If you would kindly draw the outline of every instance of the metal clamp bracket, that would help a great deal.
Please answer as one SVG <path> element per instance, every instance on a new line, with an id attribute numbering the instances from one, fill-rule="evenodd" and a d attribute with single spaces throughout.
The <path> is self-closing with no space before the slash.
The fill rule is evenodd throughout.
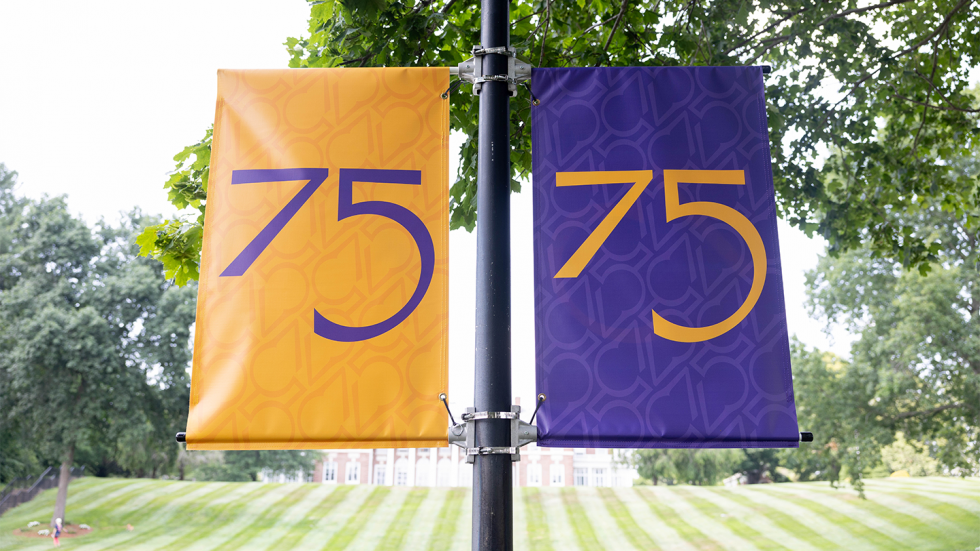
<path id="1" fill-rule="evenodd" d="M 530 79 L 531 73 L 531 65 L 516 58 L 516 49 L 510 46 L 487 48 L 476 46 L 472 51 L 474 57 L 467 59 L 456 67 L 450 67 L 450 73 L 465 81 L 472 83 L 474 95 L 479 95 L 483 82 L 507 82 L 510 93 L 513 98 L 517 95 L 517 83 Z M 493 54 L 508 56 L 508 73 L 490 75 L 484 74 L 483 63 L 483 56 Z"/>
<path id="2" fill-rule="evenodd" d="M 466 450 L 467 456 L 485 455 L 504 454 L 510 455 L 519 454 L 519 448 L 511 447 L 479 447 L 475 448 L 469 448 Z"/>
<path id="3" fill-rule="evenodd" d="M 510 420 L 519 418 L 519 415 L 513 412 L 471 412 L 462 413 L 461 418 L 465 421 L 487 419 L 505 419 Z"/>
<path id="4" fill-rule="evenodd" d="M 520 461 L 520 447 L 537 441 L 537 427 L 521 420 L 519 416 L 521 406 L 513 405 L 510 412 L 477 412 L 471 406 L 461 417 L 463 422 L 456 424 L 449 428 L 448 435 L 448 442 L 466 450 L 466 462 L 473 463 L 477 455 L 494 455 L 498 454 L 511 455 L 511 461 Z M 475 422 L 486 420 L 509 420 L 511 427 L 511 447 L 498 447 L 476 446 L 475 437 Z"/>

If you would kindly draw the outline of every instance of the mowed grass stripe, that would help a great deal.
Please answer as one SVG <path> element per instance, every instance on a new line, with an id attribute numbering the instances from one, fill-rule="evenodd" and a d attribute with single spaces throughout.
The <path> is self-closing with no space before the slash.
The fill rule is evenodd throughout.
<path id="1" fill-rule="evenodd" d="M 798 519 L 780 510 L 749 499 L 736 490 L 727 490 L 719 488 L 710 488 L 711 491 L 750 510 L 759 515 L 769 519 L 774 525 L 787 532 L 795 534 L 797 538 L 803 540 L 814 547 L 823 550 L 833 550 L 840 549 L 840 545 L 829 540 L 805 523 L 801 523 Z"/>
<path id="2" fill-rule="evenodd" d="M 810 499 L 832 509 L 837 510 L 853 519 L 895 539 L 905 545 L 918 549 L 934 547 L 936 542 L 944 539 L 943 533 L 922 523 L 920 519 L 885 506 L 875 500 L 876 493 L 868 492 L 865 499 L 860 498 L 857 493 L 849 490 L 834 490 L 826 488 L 815 488 L 807 494 Z M 773 488 L 773 491 L 786 491 L 787 487 Z"/>
<path id="3" fill-rule="evenodd" d="M 671 508 L 690 525 L 707 535 L 721 547 L 735 551 L 757 551 L 756 547 L 749 541 L 732 531 L 724 523 L 722 517 L 707 514 L 675 492 L 677 486 L 671 486 L 666 489 L 658 490 L 667 495 L 663 500 L 667 506 Z"/>
<path id="4" fill-rule="evenodd" d="M 319 549 L 335 535 L 339 533 L 347 523 L 357 512 L 370 496 L 374 488 L 367 485 L 343 485 L 351 488 L 340 505 L 321 518 L 311 529 L 307 531 L 294 547 L 296 549 Z"/>
<path id="5" fill-rule="evenodd" d="M 923 522 L 919 517 L 905 513 L 893 507 L 888 507 L 876 500 L 876 494 L 868 492 L 867 499 L 860 502 L 860 507 L 881 518 L 889 521 L 905 530 L 912 532 L 921 539 L 918 549 L 926 549 L 930 543 L 940 542 L 948 538 L 949 533 L 931 525 Z M 847 497 L 839 494 L 836 498 L 846 501 Z"/>
<path id="6" fill-rule="evenodd" d="M 950 547 L 976 547 L 969 542 L 980 542 L 978 535 L 980 528 L 980 516 L 952 505 L 953 509 L 943 507 L 944 503 L 936 500 L 927 507 L 920 501 L 920 497 L 932 502 L 928 497 L 910 493 L 906 494 L 875 490 L 869 490 L 867 494 L 869 499 L 884 506 L 910 516 L 930 530 L 935 531 L 938 535 L 934 541 L 952 541 Z M 967 519 L 972 519 L 972 524 Z"/>
<path id="7" fill-rule="evenodd" d="M 580 548 L 584 551 L 602 551 L 604 548 L 599 542 L 595 535 L 592 524 L 578 499 L 578 493 L 575 488 L 564 488 L 560 490 L 560 495 Z"/>
<path id="8" fill-rule="evenodd" d="M 970 526 L 980 530 L 980 514 L 965 509 L 955 504 L 943 501 L 919 494 L 896 492 L 888 492 L 889 496 L 895 497 L 924 508 L 939 516 L 947 523 L 951 523 L 955 529 L 965 530 L 969 533 L 976 534 L 977 530 L 971 530 Z"/>
<path id="9" fill-rule="evenodd" d="M 71 521 L 71 513 L 83 511 L 92 507 L 100 501 L 121 490 L 124 491 L 134 482 L 130 479 L 99 479 L 94 477 L 73 481 L 69 484 L 66 516 Z"/>
<path id="10" fill-rule="evenodd" d="M 227 483 L 181 483 L 189 486 L 194 490 L 178 496 L 174 496 L 162 507 L 156 509 L 154 515 L 138 521 L 133 525 L 139 529 L 132 532 L 122 530 L 124 519 L 120 519 L 115 538 L 101 540 L 104 548 L 111 548 L 125 544 L 129 548 L 132 542 L 151 540 L 160 537 L 165 538 L 161 541 L 154 541 L 154 546 L 158 548 L 188 532 L 191 528 L 186 522 L 172 523 L 167 521 L 179 513 L 183 517 L 191 518 L 193 512 L 207 505 L 213 496 L 218 496 L 227 491 Z"/>
<path id="11" fill-rule="evenodd" d="M 832 520 L 816 515 L 809 509 L 792 501 L 787 501 L 769 492 L 759 491 L 750 486 L 743 486 L 731 491 L 755 503 L 761 504 L 786 513 L 794 518 L 798 522 L 807 526 L 835 544 L 835 549 L 846 549 L 850 550 L 865 549 L 877 549 L 874 545 L 836 524 Z"/>
<path id="12" fill-rule="evenodd" d="M 865 479 L 865 483 L 875 484 L 889 486 L 914 486 L 921 489 L 934 490 L 939 490 L 976 496 L 980 493 L 980 479 L 962 478 L 932 476 L 930 477 L 921 477 L 873 479 Z"/>
<path id="13" fill-rule="evenodd" d="M 765 536 L 757 530 L 749 526 L 707 499 L 695 495 L 691 492 L 677 487 L 674 492 L 677 496 L 682 498 L 707 517 L 724 525 L 736 535 L 750 542 L 759 549 L 765 551 L 789 551 L 786 547 Z"/>
<path id="14" fill-rule="evenodd" d="M 361 531 L 345 549 L 349 551 L 374 551 L 380 543 L 394 518 L 412 489 L 411 487 L 393 487 L 385 499 L 368 519 Z"/>
<path id="15" fill-rule="evenodd" d="M 429 488 L 416 488 L 409 491 L 390 524 L 382 539 L 376 548 L 379 551 L 396 551 L 401 549 L 413 520 L 417 513 L 420 505 L 429 494 Z"/>
<path id="16" fill-rule="evenodd" d="M 525 502 L 523 495 L 524 491 L 515 487 L 513 490 L 513 509 L 512 513 L 513 525 L 513 548 L 521 550 L 530 550 L 528 526 L 526 521 L 527 515 Z M 517 476 L 517 465 L 515 465 L 515 479 Z"/>
<path id="17" fill-rule="evenodd" d="M 661 502 L 658 496 L 648 487 L 636 487 L 635 491 L 647 504 L 660 521 L 673 529 L 687 542 L 700 551 L 721 551 L 722 547 L 700 530 L 685 521 L 670 507 Z"/>
<path id="18" fill-rule="evenodd" d="M 209 495 L 218 495 L 216 499 L 208 501 L 203 501 L 181 511 L 184 521 L 175 529 L 177 537 L 158 546 L 158 551 L 180 551 L 202 538 L 201 528 L 213 530 L 216 525 L 220 525 L 226 516 L 225 512 L 230 509 L 229 517 L 234 518 L 234 514 L 244 509 L 250 501 L 260 498 L 273 489 L 272 486 L 247 483 L 220 483 L 213 486 L 217 489 Z"/>
<path id="19" fill-rule="evenodd" d="M 466 487 L 464 495 L 460 504 L 460 510 L 455 533 L 453 537 L 450 549 L 461 551 L 465 551 L 471 549 L 472 529 L 472 493 L 471 488 Z M 464 463 L 461 468 L 472 467 Z"/>
<path id="20" fill-rule="evenodd" d="M 243 548 L 253 549 L 252 540 L 264 531 L 272 529 L 282 522 L 286 513 L 294 507 L 317 487 L 313 484 L 296 484 L 292 491 L 281 497 L 271 505 L 265 509 L 261 515 L 222 544 L 222 549 L 233 550 Z"/>
<path id="21" fill-rule="evenodd" d="M 962 492 L 935 490 L 922 485 L 890 484 L 880 484 L 866 484 L 868 488 L 876 491 L 893 492 L 901 492 L 932 497 L 947 502 L 955 504 L 962 508 L 980 512 L 980 489 L 971 492 L 969 487 Z"/>
<path id="22" fill-rule="evenodd" d="M 84 515 L 84 509 L 93 509 L 113 511 L 125 509 L 124 505 L 146 493 L 150 488 L 154 488 L 159 483 L 153 484 L 157 481 L 141 480 L 128 486 L 123 486 L 99 498 L 86 503 L 78 512 Z M 72 498 L 69 484 L 69 496 L 66 505 L 66 516 L 70 522 L 84 522 L 93 526 L 96 525 L 68 514 L 74 512 L 75 502 Z M 99 518 L 92 518 L 92 521 L 101 523 Z M 51 493 L 53 501 L 55 493 Z"/>
<path id="23" fill-rule="evenodd" d="M 214 525 L 198 524 L 201 529 L 197 531 L 197 537 L 190 541 L 185 549 L 192 550 L 209 550 L 224 545 L 252 522 L 262 516 L 268 508 L 298 488 L 297 484 L 255 484 L 262 487 L 259 491 L 240 497 L 234 501 L 222 507 Z"/>
<path id="24" fill-rule="evenodd" d="M 439 514 L 449 494 L 449 488 L 431 488 L 426 497 L 419 506 L 417 512 L 408 527 L 402 549 L 429 549 L 431 540 L 434 534 Z"/>
<path id="25" fill-rule="evenodd" d="M 524 524 L 522 528 L 526 530 L 529 548 L 533 551 L 553 551 L 549 529 L 542 502 L 540 489 L 536 487 L 526 487 L 521 490 L 525 516 L 522 523 L 520 519 L 515 519 L 515 525 Z"/>
<path id="26" fill-rule="evenodd" d="M 35 499 L 7 511 L 0 519 L 0 526 L 5 533 L 31 521 L 40 522 L 45 525 L 50 521 L 54 506 L 56 489 L 51 489 L 40 493 Z M 68 507 L 66 511 L 66 518 L 72 523 L 76 517 L 87 509 L 91 494 L 104 496 L 109 489 L 113 491 L 125 490 L 126 479 L 112 479 L 111 483 L 104 483 L 107 488 L 103 489 L 102 479 L 84 478 L 69 484 L 69 492 Z M 81 490 L 77 489 L 78 484 L 82 486 Z"/>
<path id="27" fill-rule="evenodd" d="M 350 485 L 334 486 L 322 484 L 328 487 L 328 492 L 323 498 L 309 509 L 301 520 L 295 524 L 287 534 L 278 540 L 272 548 L 277 549 L 297 549 L 299 543 L 310 531 L 314 530 L 318 522 L 324 517 L 330 513 L 342 503 L 355 486 Z"/>
<path id="28" fill-rule="evenodd" d="M 598 494 L 610 515 L 634 548 L 642 550 L 659 550 L 660 548 L 654 541 L 636 522 L 625 505 L 611 488 L 598 488 Z"/>
<path id="29" fill-rule="evenodd" d="M 577 539 L 571 521 L 563 504 L 559 488 L 540 488 L 541 501 L 549 529 L 552 547 L 560 551 L 568 549 L 574 549 L 578 547 Z"/>
<path id="30" fill-rule="evenodd" d="M 763 489 L 753 489 L 753 491 L 764 492 L 784 500 L 803 507 L 824 518 L 830 522 L 844 529 L 858 539 L 871 544 L 880 549 L 886 550 L 899 549 L 911 549 L 911 547 L 895 539 L 860 521 L 854 519 L 851 515 L 843 513 L 837 509 L 829 507 L 813 499 L 813 495 L 805 496 L 797 492 L 767 491 Z"/>
<path id="31" fill-rule="evenodd" d="M 699 500 L 694 503 L 702 513 L 719 519 L 734 533 L 748 540 L 758 549 L 784 549 L 798 551 L 818 551 L 819 547 L 813 545 L 804 538 L 799 538 L 797 532 L 790 528 L 785 529 L 752 508 L 743 506 L 739 501 L 727 498 L 733 493 L 729 490 L 716 491 L 712 488 L 698 486 L 688 487 L 682 490 L 691 494 L 691 500 Z"/>
<path id="32" fill-rule="evenodd" d="M 326 496 L 330 494 L 332 489 L 323 484 L 313 483 L 302 483 L 312 488 L 302 497 L 289 506 L 280 516 L 278 522 L 257 534 L 248 542 L 246 547 L 250 550 L 271 549 L 277 549 L 278 542 L 287 535 L 294 532 L 302 532 L 302 528 L 296 528 Z"/>
<path id="33" fill-rule="evenodd" d="M 465 488 L 453 488 L 448 491 L 439 513 L 429 545 L 430 551 L 448 551 L 451 547 L 458 528 L 459 521 L 464 504 L 464 498 L 468 496 Z"/>
<path id="34" fill-rule="evenodd" d="M 272 527 L 279 521 L 279 517 L 296 502 L 301 500 L 315 487 L 311 484 L 288 484 L 289 490 L 284 495 L 278 496 L 276 500 L 265 507 L 260 515 L 255 515 L 255 518 L 225 540 L 221 545 L 221 549 L 240 549 L 259 533 Z"/>
<path id="35" fill-rule="evenodd" d="M 627 535 L 620 529 L 616 520 L 610 513 L 598 493 L 599 487 L 579 488 L 576 492 L 585 514 L 592 525 L 594 531 L 600 539 L 600 546 L 609 549 L 628 551 L 634 547 Z"/>
<path id="36" fill-rule="evenodd" d="M 145 499 L 132 499 L 126 502 L 127 508 L 118 510 L 121 514 L 117 514 L 106 520 L 112 523 L 104 525 L 99 530 L 108 536 L 97 542 L 86 542 L 76 547 L 80 549 L 108 549 L 126 547 L 126 543 L 139 538 L 152 537 L 153 533 L 164 531 L 164 526 L 159 526 L 159 520 L 173 516 L 160 514 L 168 508 L 175 508 L 182 498 L 187 498 L 191 503 L 202 493 L 206 495 L 209 490 L 198 485 L 175 482 L 166 484 L 165 488 L 166 492 L 152 491 L 144 493 Z M 138 533 L 127 529 L 127 523 L 138 529 Z M 142 522 L 149 519 L 148 525 Z"/>
<path id="37" fill-rule="evenodd" d="M 182 507 L 179 512 L 183 521 L 173 526 L 164 523 L 167 528 L 167 540 L 154 542 L 156 551 L 180 551 L 201 538 L 201 530 L 213 527 L 215 523 L 212 519 L 220 516 L 221 512 L 227 507 L 246 496 L 250 498 L 260 497 L 270 489 L 256 484 L 246 484 L 230 482 L 214 482 L 208 483 L 193 482 L 189 484 L 201 484 L 203 488 L 210 490 L 206 497 L 216 496 L 214 499 L 202 499 Z M 245 502 L 241 501 L 243 507 Z"/>
<path id="38" fill-rule="evenodd" d="M 633 518 L 640 529 L 648 535 L 660 549 L 675 551 L 697 551 L 695 547 L 684 539 L 676 530 L 664 523 L 658 518 L 645 500 L 631 487 L 611 489 Z"/>
<path id="39" fill-rule="evenodd" d="M 326 550 L 335 549 L 344 549 L 350 544 L 370 517 L 380 505 L 391 491 L 388 487 L 375 487 L 357 510 L 348 520 L 345 524 L 327 543 L 322 549 Z"/>

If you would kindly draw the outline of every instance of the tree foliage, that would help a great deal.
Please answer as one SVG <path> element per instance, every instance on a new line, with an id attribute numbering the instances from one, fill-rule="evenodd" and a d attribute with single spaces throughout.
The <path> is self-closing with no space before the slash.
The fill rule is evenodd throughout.
<path id="1" fill-rule="evenodd" d="M 189 377 L 189 328 L 194 318 L 196 286 L 177 288 L 168 284 L 158 261 L 138 257 L 133 241 L 139 229 L 155 221 L 134 210 L 116 227 L 100 221 L 94 229 L 69 213 L 64 197 L 29 200 L 15 195 L 13 174 L 0 165 L 0 392 L 3 435 L 16 441 L 12 448 L 46 463 L 70 461 L 76 454 L 98 465 L 105 460 L 119 469 L 139 476 L 155 474 L 172 464 L 178 450 L 171 437 L 185 422 Z"/>
<path id="2" fill-rule="evenodd" d="M 271 477 L 282 475 L 293 476 L 300 472 L 312 475 L 315 461 L 318 456 L 317 452 L 302 450 L 252 450 L 248 451 L 233 451 L 215 452 L 197 466 L 191 476 L 197 480 L 220 481 L 257 481 L 260 474 Z M 188 452 L 195 455 L 201 452 Z"/>
<path id="3" fill-rule="evenodd" d="M 715 2 L 606 0 L 565 2 L 516 0 L 511 3 L 511 40 L 520 57 L 539 67 L 721 65 L 771 64 L 776 70 L 765 82 L 775 184 L 781 216 L 809 233 L 827 237 L 834 254 L 868 243 L 870 249 L 909 268 L 935 261 L 938 246 L 914 220 L 895 221 L 893 213 L 918 211 L 924 198 L 938 198 L 947 212 L 963 214 L 980 193 L 977 174 L 953 171 L 947 160 L 968 155 L 978 138 L 978 103 L 968 89 L 968 70 L 980 63 L 979 5 L 969 0 L 892 0 L 870 3 L 803 0 L 724 0 Z M 291 55 L 290 67 L 449 66 L 464 61 L 479 42 L 480 20 L 477 1 L 313 0 L 307 34 L 285 41 Z M 478 100 L 465 89 L 451 98 L 451 127 L 467 136 L 460 153 L 459 172 L 451 190 L 451 227 L 471 230 L 475 225 Z M 196 277 L 202 219 L 174 220 L 143 236 L 144 252 L 161 258 L 178 282 Z M 175 204 L 201 207 L 207 185 L 210 134 L 178 155 L 178 170 L 166 185 Z M 530 171 L 530 97 L 523 91 L 511 108 L 512 188 L 517 192 Z M 971 214 L 967 225 L 978 228 L 977 217 Z M 187 164 L 189 153 L 196 153 L 196 161 Z"/>
<path id="4" fill-rule="evenodd" d="M 690 449 L 647 449 L 637 451 L 632 458 L 640 477 L 651 481 L 654 485 L 667 484 L 713 485 L 736 472 L 745 457 L 742 450 L 728 449 L 712 450 Z"/>
<path id="5" fill-rule="evenodd" d="M 833 481 L 843 467 L 852 481 L 881 460 L 880 450 L 896 440 L 896 432 L 926 448 L 946 473 L 975 474 L 980 468 L 980 235 L 969 226 L 967 214 L 953 215 L 934 203 L 928 209 L 897 215 L 930 230 L 926 236 L 938 244 L 933 271 L 927 276 L 905 269 L 898 263 L 875 254 L 870 244 L 837 257 L 824 256 L 808 278 L 812 310 L 860 336 L 852 346 L 850 362 L 799 346 L 795 346 L 794 381 L 801 423 L 814 428 L 815 442 L 796 456 L 794 468 L 806 478 L 829 470 Z M 963 163 L 974 164 L 976 159 L 963 159 Z M 974 216 L 980 205 L 972 205 Z"/>

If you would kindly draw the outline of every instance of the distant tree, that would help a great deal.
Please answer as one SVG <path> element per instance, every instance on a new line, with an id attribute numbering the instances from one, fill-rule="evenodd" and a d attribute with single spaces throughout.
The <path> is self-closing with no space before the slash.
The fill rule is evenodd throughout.
<path id="1" fill-rule="evenodd" d="M 155 442 L 166 442 L 164 455 L 176 456 L 176 444 L 171 442 L 174 420 L 182 414 L 172 408 L 186 393 L 187 353 L 176 349 L 187 349 L 188 307 L 194 303 L 190 290 L 169 289 L 159 262 L 137 257 L 134 242 L 136 229 L 153 221 L 133 211 L 118 228 L 101 222 L 93 229 L 69 213 L 64 197 L 27 200 L 17 197 L 6 171 L 0 191 L 0 324 L 0 395 L 4 425 L 17 427 L 18 434 L 44 457 L 56 458 L 61 464 L 60 481 L 53 518 L 64 517 L 70 471 L 78 448 L 113 448 L 117 442 L 134 443 L 152 427 L 156 434 Z M 133 456 L 122 459 L 133 466 L 144 459 Z"/>
<path id="2" fill-rule="evenodd" d="M 313 473 L 315 459 L 319 456 L 317 452 L 305 450 L 269 450 L 263 451 L 252 450 L 248 451 L 226 451 L 213 455 L 196 466 L 193 477 L 198 480 L 229 481 L 257 481 L 261 472 L 270 476 L 285 475 L 294 475 L 298 472 Z M 195 454 L 200 452 L 190 452 Z"/>
<path id="3" fill-rule="evenodd" d="M 920 443 L 906 440 L 903 433 L 899 431 L 894 442 L 881 449 L 882 461 L 889 473 L 903 470 L 911 476 L 928 476 L 938 474 L 938 461 L 932 457 L 928 448 L 923 449 Z"/>
<path id="4" fill-rule="evenodd" d="M 976 474 L 980 468 L 980 244 L 980 236 L 969 226 L 967 213 L 936 202 L 913 213 L 893 213 L 895 218 L 915 218 L 918 226 L 930 229 L 927 238 L 941 244 L 932 271 L 926 277 L 864 247 L 836 257 L 824 256 L 808 277 L 812 310 L 860 336 L 852 347 L 850 362 L 796 344 L 794 348 L 794 381 L 801 424 L 813 429 L 816 441 L 786 460 L 804 479 L 819 474 L 835 481 L 843 468 L 850 479 L 859 484 L 863 472 L 881 460 L 880 449 L 892 443 L 900 430 L 909 440 L 924 443 L 946 473 Z M 978 160 L 965 158 L 958 169 L 972 172 Z M 974 214 L 980 205 L 973 203 Z"/>
<path id="5" fill-rule="evenodd" d="M 640 476 L 650 480 L 656 485 L 660 483 L 669 484 L 712 485 L 737 472 L 745 458 L 741 450 L 731 449 L 644 449 L 634 453 L 634 462 Z"/>
<path id="6" fill-rule="evenodd" d="M 224 462 L 236 471 L 247 473 L 251 480 L 256 481 L 259 473 L 266 471 L 271 475 L 285 474 L 290 475 L 302 471 L 306 473 L 312 473 L 316 456 L 313 452 L 302 450 L 273 450 L 269 451 L 224 451 Z"/>

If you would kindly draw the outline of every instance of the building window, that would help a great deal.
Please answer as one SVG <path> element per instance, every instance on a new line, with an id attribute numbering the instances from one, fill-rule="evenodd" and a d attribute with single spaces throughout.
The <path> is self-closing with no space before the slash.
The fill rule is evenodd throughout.
<path id="1" fill-rule="evenodd" d="M 527 465 L 527 486 L 541 486 L 541 464 L 537 463 L 532 463 Z"/>
<path id="2" fill-rule="evenodd" d="M 422 458 L 417 461 L 416 468 L 415 486 L 430 486 L 430 462 L 428 458 Z"/>
<path id="3" fill-rule="evenodd" d="M 592 468 L 593 480 L 593 486 L 600 487 L 604 487 L 608 485 L 607 480 L 607 470 L 604 468 Z"/>
<path id="4" fill-rule="evenodd" d="M 375 484 L 381 486 L 386 485 L 386 478 L 385 480 L 386 472 L 386 464 L 382 463 L 375 466 Z"/>
<path id="5" fill-rule="evenodd" d="M 554 464 L 550 466 L 550 486 L 565 486 L 564 473 L 565 475 L 565 469 L 564 465 L 558 464 Z"/>
<path id="6" fill-rule="evenodd" d="M 452 470 L 452 462 L 448 459 L 439 459 L 437 471 L 437 479 L 438 477 L 437 485 L 441 487 L 447 487 L 451 486 L 453 481 Z"/>
<path id="7" fill-rule="evenodd" d="M 346 466 L 346 484 L 360 484 L 360 463 L 353 461 L 349 461 Z"/>
<path id="8" fill-rule="evenodd" d="M 588 483 L 588 469 L 584 468 L 574 468 L 574 477 L 573 481 L 575 486 L 586 486 Z"/>
<path id="9" fill-rule="evenodd" d="M 408 461 L 404 458 L 399 458 L 395 464 L 395 485 L 400 486 L 408 486 Z"/>
<path id="10" fill-rule="evenodd" d="M 337 483 L 337 463 L 334 461 L 324 461 L 323 466 L 323 483 Z"/>

